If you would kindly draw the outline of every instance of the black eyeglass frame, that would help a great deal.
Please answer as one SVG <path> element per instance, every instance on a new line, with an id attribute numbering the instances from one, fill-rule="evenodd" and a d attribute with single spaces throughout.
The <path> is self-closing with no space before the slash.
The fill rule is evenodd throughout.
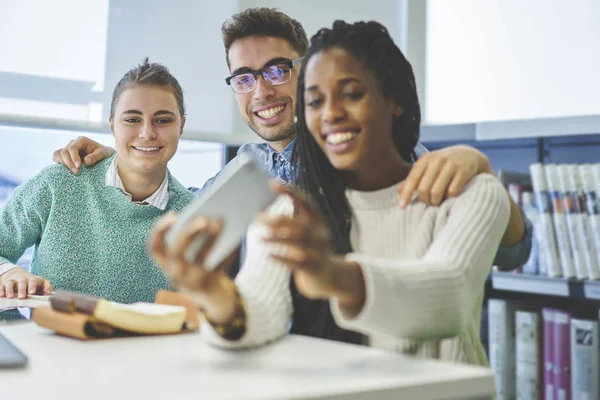
<path id="1" fill-rule="evenodd" d="M 266 82 L 267 82 L 273 86 L 281 85 L 290 81 L 292 76 L 291 71 L 295 66 L 301 63 L 304 58 L 305 57 L 301 57 L 293 60 L 282 60 L 269 64 L 265 66 L 259 70 L 250 70 L 242 72 L 236 73 L 224 79 L 227 85 L 231 86 L 231 80 L 237 76 L 248 74 L 252 74 L 255 81 L 253 89 L 247 92 L 239 93 L 242 94 L 249 93 L 256 89 L 256 84 L 259 75 L 262 75 Z M 265 75 L 267 70 L 275 65 L 283 65 L 281 64 L 289 66 L 290 72 L 290 77 L 286 80 L 279 83 L 271 83 Z"/>

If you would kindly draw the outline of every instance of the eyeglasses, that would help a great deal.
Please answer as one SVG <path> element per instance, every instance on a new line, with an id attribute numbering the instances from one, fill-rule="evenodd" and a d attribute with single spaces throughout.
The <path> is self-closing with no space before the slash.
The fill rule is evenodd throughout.
<path id="1" fill-rule="evenodd" d="M 294 60 L 282 60 L 266 66 L 259 70 L 252 70 L 230 76 L 225 79 L 226 83 L 231 86 L 234 92 L 238 94 L 243 94 L 251 92 L 256 88 L 257 80 L 259 75 L 262 75 L 265 81 L 274 86 L 283 84 L 289 81 L 292 76 L 292 68 L 300 63 L 304 59 L 301 57 Z"/>

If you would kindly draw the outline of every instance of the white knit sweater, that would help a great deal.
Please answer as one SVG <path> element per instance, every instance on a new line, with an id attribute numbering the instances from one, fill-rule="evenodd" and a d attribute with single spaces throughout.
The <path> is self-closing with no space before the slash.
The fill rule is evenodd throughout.
<path id="1" fill-rule="evenodd" d="M 439 207 L 421 204 L 416 198 L 404 209 L 399 209 L 396 185 L 374 192 L 347 191 L 347 197 L 354 213 L 350 239 L 355 252 L 346 256 L 361 266 L 366 285 L 366 302 L 360 313 L 352 319 L 346 318 L 333 298 L 331 302 L 332 312 L 339 326 L 368 335 L 372 345 L 418 356 L 484 365 L 488 362 L 479 338 L 480 316 L 485 281 L 509 219 L 510 208 L 507 193 L 496 178 L 488 174 L 481 174 L 473 179 L 458 197 L 448 199 Z M 286 335 L 292 312 L 292 302 L 289 287 L 290 271 L 269 256 L 280 251 L 279 246 L 267 245 L 261 240 L 266 228 L 255 223 L 249 230 L 247 240 L 247 257 L 235 282 L 246 304 L 247 332 L 240 341 L 224 341 L 207 323 L 202 326 L 203 336 L 212 344 L 228 348 L 258 346 Z M 291 201 L 281 197 L 270 209 L 271 214 L 291 214 Z"/>

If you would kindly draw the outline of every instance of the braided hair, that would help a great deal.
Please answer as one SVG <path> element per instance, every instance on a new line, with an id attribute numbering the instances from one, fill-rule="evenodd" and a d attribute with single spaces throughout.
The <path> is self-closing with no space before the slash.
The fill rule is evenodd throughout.
<path id="1" fill-rule="evenodd" d="M 350 242 L 351 210 L 345 194 L 347 186 L 344 174 L 333 167 L 309 131 L 305 121 L 304 80 L 306 67 L 312 56 L 331 48 L 340 48 L 346 51 L 366 68 L 374 73 L 384 96 L 392 98 L 403 109 L 403 115 L 393 118 L 392 129 L 393 141 L 400 155 L 407 161 L 412 161 L 415 157 L 414 149 L 418 141 L 421 116 L 414 74 L 408 61 L 393 41 L 385 27 L 375 21 L 350 23 L 337 20 L 331 29 L 323 28 L 313 36 L 298 79 L 296 142 L 293 155 L 293 164 L 297 170 L 293 175 L 297 177 L 296 185 L 307 192 L 316 203 L 332 234 L 335 253 L 343 255 L 352 252 L 352 246 Z M 363 335 L 338 328 L 331 314 L 328 301 L 316 301 L 307 299 L 299 294 L 292 279 L 291 286 L 294 303 L 294 312 L 292 332 L 312 336 L 352 343 L 362 343 Z"/>

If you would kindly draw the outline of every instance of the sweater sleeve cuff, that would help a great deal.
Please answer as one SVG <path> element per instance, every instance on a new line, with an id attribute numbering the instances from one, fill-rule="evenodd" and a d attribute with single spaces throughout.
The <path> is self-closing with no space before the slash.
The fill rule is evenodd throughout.
<path id="1" fill-rule="evenodd" d="M 245 347 L 237 340 L 234 341 L 228 340 L 220 335 L 211 324 L 207 320 L 203 320 L 200 327 L 200 332 L 206 342 L 211 345 L 217 347 L 233 349 Z"/>
<path id="2" fill-rule="evenodd" d="M 332 313 L 337 324 L 344 329 L 352 330 L 366 334 L 378 333 L 376 328 L 382 317 L 382 309 L 379 304 L 378 293 L 379 292 L 376 288 L 386 285 L 386 278 L 369 267 L 369 263 L 358 254 L 352 253 L 345 256 L 346 260 L 357 263 L 360 267 L 362 271 L 365 284 L 365 302 L 363 307 L 357 315 L 349 317 L 345 310 L 340 306 L 337 298 L 332 298 L 330 302 Z M 383 309 L 384 319 L 386 313 Z"/>
<path id="3" fill-rule="evenodd" d="M 5 263 L 0 263 L 0 276 L 12 269 L 15 268 L 19 268 L 18 266 L 13 264 L 9 262 L 3 262 Z"/>

